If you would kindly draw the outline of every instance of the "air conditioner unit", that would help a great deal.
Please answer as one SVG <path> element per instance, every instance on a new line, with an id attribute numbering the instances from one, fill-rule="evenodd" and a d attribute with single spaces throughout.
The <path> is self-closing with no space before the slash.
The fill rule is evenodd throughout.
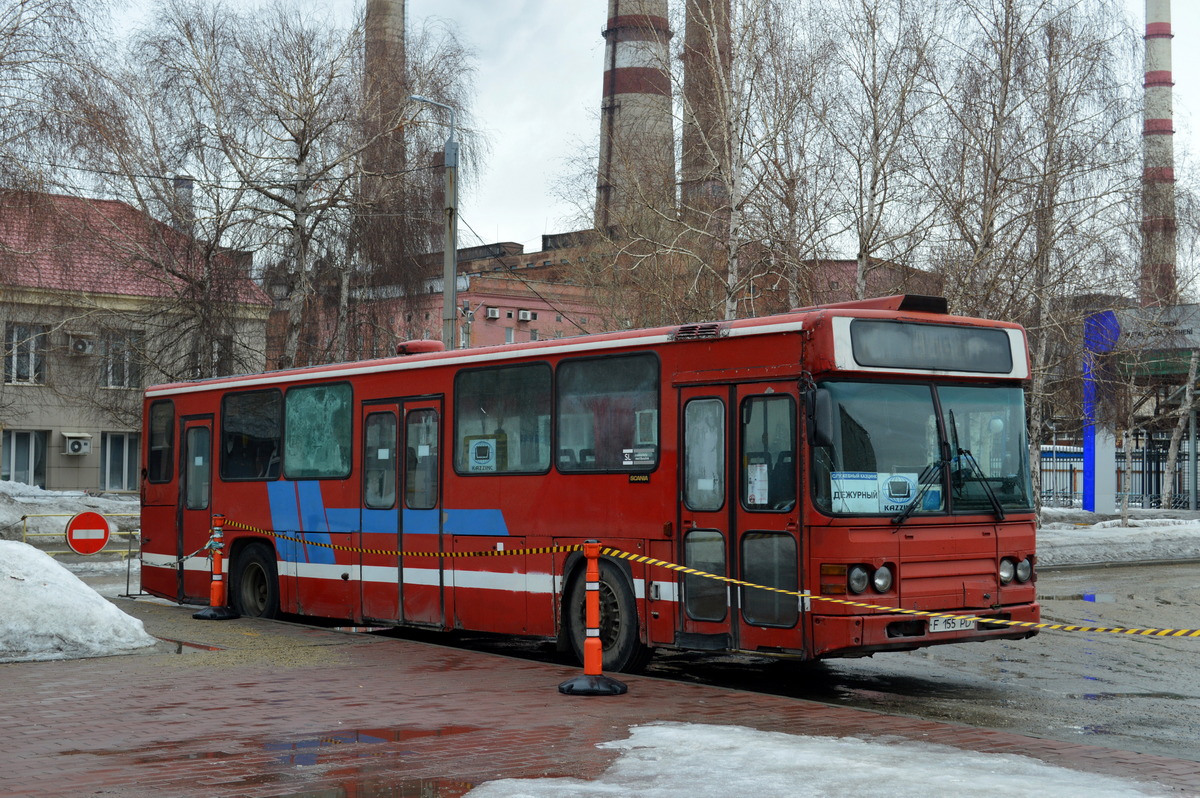
<path id="1" fill-rule="evenodd" d="M 92 355 L 95 350 L 95 338 L 83 335 L 71 335 L 69 339 L 69 349 L 72 355 Z"/>
<path id="2" fill-rule="evenodd" d="M 488 307 L 486 310 L 486 319 L 500 319 L 500 309 L 496 307 Z"/>
<path id="3" fill-rule="evenodd" d="M 530 321 L 532 318 L 532 312 L 528 310 L 518 310 L 518 321 Z"/>
<path id="4" fill-rule="evenodd" d="M 86 433 L 62 433 L 65 439 L 63 451 L 64 455 L 77 456 L 82 456 L 90 454 L 91 445 L 90 434 Z"/>

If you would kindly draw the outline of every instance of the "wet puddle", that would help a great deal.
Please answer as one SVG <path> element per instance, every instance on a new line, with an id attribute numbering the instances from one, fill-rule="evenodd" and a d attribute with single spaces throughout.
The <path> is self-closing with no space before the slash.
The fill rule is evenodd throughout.
<path id="1" fill-rule="evenodd" d="M 441 737 L 478 731 L 478 727 L 462 726 L 448 726 L 435 729 L 388 728 L 335 731 L 312 738 L 294 741 L 274 741 L 263 744 L 266 751 L 278 752 L 277 763 L 296 766 L 313 766 L 321 763 L 323 755 L 340 746 L 353 745 L 373 745 L 402 742 L 431 737 Z M 389 748 L 385 751 L 374 751 L 367 748 L 352 755 L 361 758 L 380 756 L 402 756 L 411 752 Z M 346 756 L 344 752 L 339 752 L 339 756 Z"/>
<path id="2" fill-rule="evenodd" d="M 352 781 L 342 786 L 313 791 L 279 794 L 281 798 L 461 798 L 477 785 L 472 783 L 460 782 L 443 779 L 404 779 L 384 782 Z"/>

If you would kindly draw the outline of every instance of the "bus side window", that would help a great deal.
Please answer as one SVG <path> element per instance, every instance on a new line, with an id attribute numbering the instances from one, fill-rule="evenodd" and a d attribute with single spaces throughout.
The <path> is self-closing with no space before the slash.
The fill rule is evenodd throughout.
<path id="1" fill-rule="evenodd" d="M 368 415 L 364 425 L 364 465 L 363 486 L 365 506 L 371 509 L 390 509 L 395 506 L 397 471 L 397 423 L 395 414 L 391 412 L 377 412 Z"/>
<path id="2" fill-rule="evenodd" d="M 349 382 L 295 387 L 289 390 L 285 397 L 284 475 L 289 478 L 344 478 L 351 474 L 352 392 Z"/>
<path id="3" fill-rule="evenodd" d="M 558 461 L 560 471 L 648 471 L 656 467 L 658 458 L 659 375 L 657 359 L 649 353 L 601 358 L 581 358 L 562 361 L 556 372 L 557 385 L 556 440 L 560 448 L 579 452 L 575 462 L 563 459 Z"/>
<path id="4" fill-rule="evenodd" d="M 173 478 L 174 447 L 174 407 L 172 401 L 157 401 L 151 405 L 149 413 L 149 447 L 146 478 L 150 483 L 167 483 Z"/>
<path id="5" fill-rule="evenodd" d="M 278 389 L 232 393 L 223 397 L 221 407 L 220 438 L 220 476 L 222 480 L 275 479 L 278 475 L 278 457 L 280 438 L 282 398 Z"/>
<path id="6" fill-rule="evenodd" d="M 438 416 L 436 411 L 428 409 L 411 411 L 406 418 L 406 450 L 405 505 L 410 509 L 432 509 L 438 505 Z"/>
<path id="7" fill-rule="evenodd" d="M 545 473 L 552 465 L 550 425 L 551 395 L 551 369 L 547 363 L 530 364 L 463 371 L 455 378 L 454 415 L 455 421 L 453 458 L 455 471 L 460 474 Z"/>
<path id="8" fill-rule="evenodd" d="M 749 510 L 787 511 L 794 506 L 796 497 L 796 475 L 794 465 L 794 455 L 796 435 L 796 405 L 790 395 L 753 396 L 745 400 L 742 407 L 742 504 Z"/>

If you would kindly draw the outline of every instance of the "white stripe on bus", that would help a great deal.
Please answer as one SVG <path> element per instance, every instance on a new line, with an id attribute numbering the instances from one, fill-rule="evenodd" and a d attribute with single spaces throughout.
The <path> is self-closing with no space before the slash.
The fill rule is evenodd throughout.
<path id="1" fill-rule="evenodd" d="M 445 586 L 467 589 L 482 589 L 539 594 L 559 594 L 562 588 L 561 576 L 542 573 L 515 573 L 454 570 L 447 569 L 445 573 Z M 398 571 L 395 567 L 281 562 L 277 565 L 281 575 L 342 582 L 342 574 L 346 573 L 352 579 L 369 583 L 398 584 Z M 438 587 L 441 583 L 437 568 L 417 568 L 405 567 L 404 572 L 405 584 Z M 143 567 L 176 569 L 176 557 L 143 552 L 142 559 Z M 677 602 L 677 586 L 675 582 L 655 581 L 651 584 L 658 587 L 659 601 Z M 193 557 L 184 562 L 185 571 L 210 572 L 211 567 L 207 558 Z M 644 580 L 634 580 L 635 599 L 644 599 L 646 594 Z M 228 559 L 223 570 L 228 573 Z"/>

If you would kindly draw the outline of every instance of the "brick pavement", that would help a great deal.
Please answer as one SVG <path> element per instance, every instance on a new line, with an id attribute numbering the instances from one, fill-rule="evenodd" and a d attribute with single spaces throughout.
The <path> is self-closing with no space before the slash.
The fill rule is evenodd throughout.
<path id="1" fill-rule="evenodd" d="M 1184 794 L 1200 794 L 1200 763 L 725 689 L 625 676 L 631 692 L 623 697 L 574 697 L 558 694 L 557 684 L 579 673 L 573 669 L 426 644 L 247 619 L 225 622 L 191 621 L 189 609 L 147 602 L 120 602 L 121 608 L 145 621 L 156 636 L 208 645 L 213 651 L 162 644 L 155 653 L 88 660 L 0 665 L 0 795 L 195 796 L 462 796 L 473 785 L 490 779 L 559 776 L 595 778 L 620 754 L 595 745 L 626 736 L 630 726 L 655 720 L 732 724 L 796 734 L 902 738 L 988 752 L 1020 754 L 1068 768 L 1160 783 Z"/>

